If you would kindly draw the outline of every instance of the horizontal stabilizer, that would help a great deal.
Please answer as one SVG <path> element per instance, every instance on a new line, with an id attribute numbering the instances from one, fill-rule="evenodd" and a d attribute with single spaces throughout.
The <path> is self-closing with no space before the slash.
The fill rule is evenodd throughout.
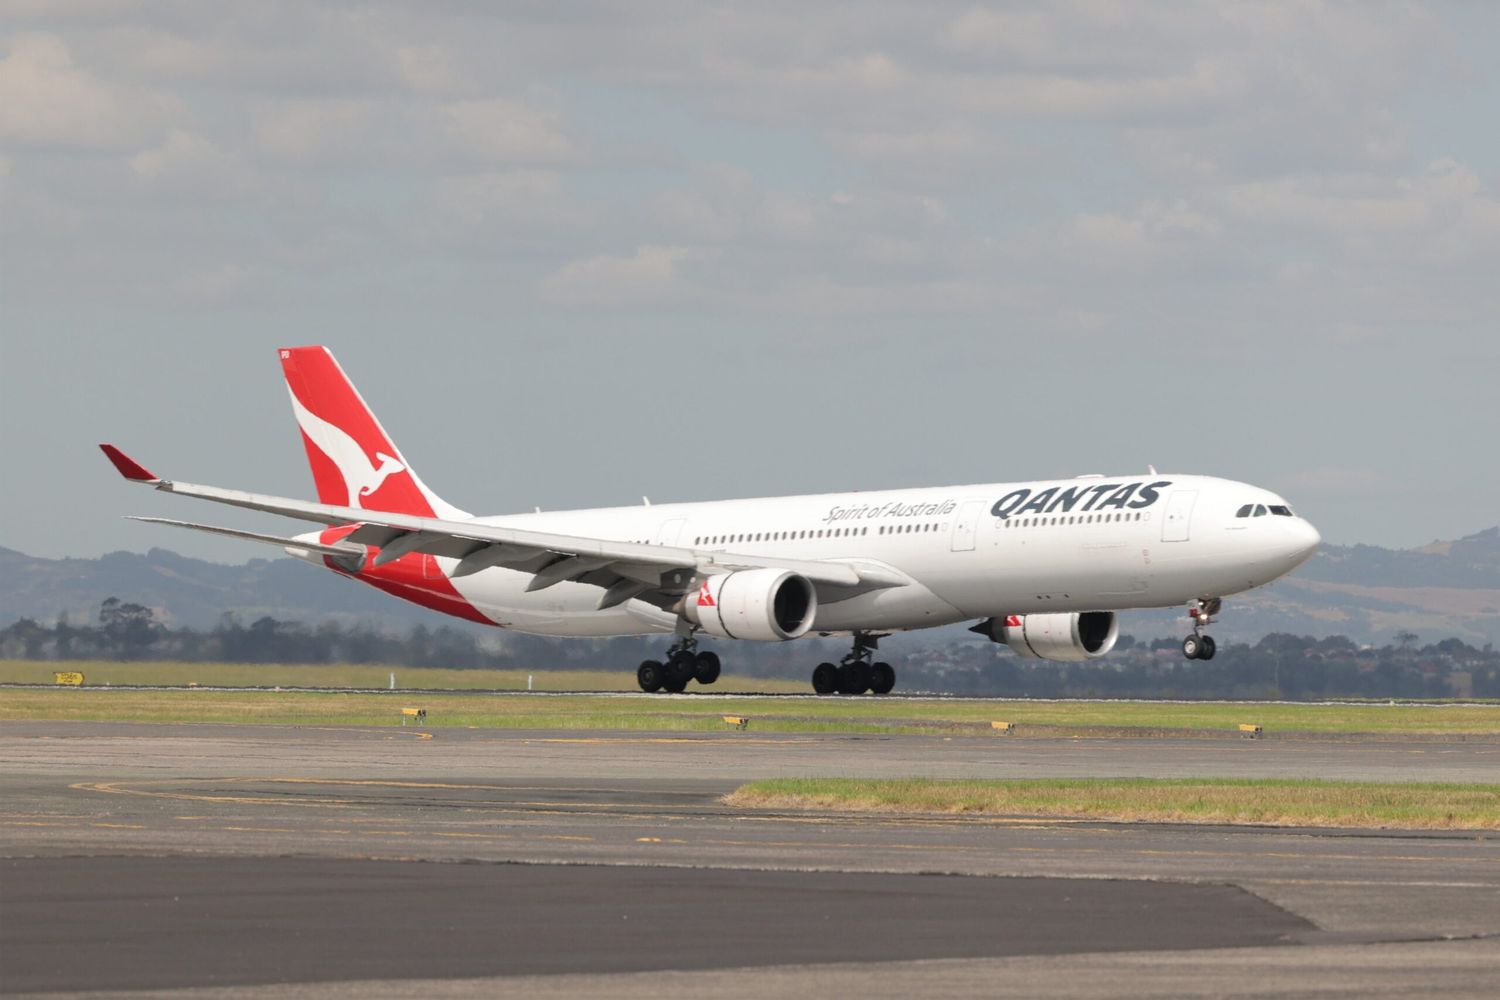
<path id="1" fill-rule="evenodd" d="M 344 542 L 322 543 L 287 537 L 163 518 L 140 516 L 127 516 L 127 519 L 150 523 L 186 528 L 285 547 L 294 548 L 336 557 L 363 557 L 367 548 L 358 544 Z"/>

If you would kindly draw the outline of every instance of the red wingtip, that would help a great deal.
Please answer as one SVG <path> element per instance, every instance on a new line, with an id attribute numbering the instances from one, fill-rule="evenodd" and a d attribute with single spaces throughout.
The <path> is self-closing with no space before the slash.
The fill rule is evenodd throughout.
<path id="1" fill-rule="evenodd" d="M 139 482 L 147 482 L 158 481 L 158 477 L 130 458 L 116 447 L 110 444 L 100 444 L 100 448 L 123 477 L 129 480 Z"/>

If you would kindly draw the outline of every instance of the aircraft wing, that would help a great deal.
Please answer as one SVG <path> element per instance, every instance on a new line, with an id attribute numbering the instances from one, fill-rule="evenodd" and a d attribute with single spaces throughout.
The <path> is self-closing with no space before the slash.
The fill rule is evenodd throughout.
<path id="1" fill-rule="evenodd" d="M 567 581 L 590 582 L 607 589 L 600 608 L 612 606 L 650 591 L 665 590 L 681 594 L 693 585 L 693 577 L 744 569 L 777 568 L 797 573 L 816 583 L 857 591 L 905 585 L 909 579 L 885 566 L 721 552 L 689 547 L 646 544 L 573 536 L 479 523 L 372 511 L 168 480 L 154 475 L 111 444 L 100 447 L 124 478 L 162 491 L 327 525 L 359 525 L 339 542 L 379 547 L 371 563 L 378 566 L 416 551 L 459 560 L 450 575 L 463 576 L 497 565 L 534 574 L 529 590 L 539 590 Z"/>

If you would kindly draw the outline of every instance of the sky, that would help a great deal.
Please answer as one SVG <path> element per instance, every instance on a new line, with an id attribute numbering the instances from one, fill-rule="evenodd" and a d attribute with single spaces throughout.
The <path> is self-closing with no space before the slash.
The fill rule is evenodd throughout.
<path id="1" fill-rule="evenodd" d="M 483 513 L 750 496 L 1144 472 L 1219 474 L 1279 491 L 1332 542 L 1411 546 L 1500 524 L 1500 5 L 1399 3 L 693 4 L 253 3 L 0 0 L 0 546 L 54 558 L 160 547 L 232 563 L 275 551 L 121 519 L 140 513 L 291 531 L 302 526 L 135 489 L 117 478 L 94 445 L 110 440 L 165 477 L 309 498 L 312 488 L 274 348 L 327 343 L 425 481 L 457 506 Z"/>

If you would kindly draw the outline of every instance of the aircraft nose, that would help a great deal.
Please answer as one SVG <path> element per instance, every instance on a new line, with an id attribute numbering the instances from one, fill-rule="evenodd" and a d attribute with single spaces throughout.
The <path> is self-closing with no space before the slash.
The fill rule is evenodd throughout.
<path id="1" fill-rule="evenodd" d="M 1290 537 L 1288 554 L 1294 565 L 1300 565 L 1313 555 L 1321 542 L 1321 535 L 1311 523 L 1299 518 L 1289 523 Z"/>

